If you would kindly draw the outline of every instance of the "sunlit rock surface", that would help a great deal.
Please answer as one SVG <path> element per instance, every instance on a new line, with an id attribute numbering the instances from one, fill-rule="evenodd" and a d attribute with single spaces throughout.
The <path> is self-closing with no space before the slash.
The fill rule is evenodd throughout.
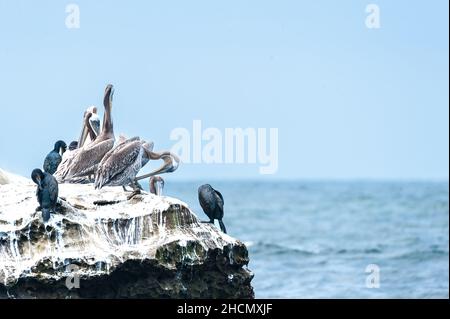
<path id="1" fill-rule="evenodd" d="M 185 203 L 169 197 L 160 197 L 145 193 L 128 201 L 121 188 L 106 188 L 99 191 L 94 190 L 92 185 L 60 185 L 60 200 L 58 206 L 58 214 L 52 216 L 48 223 L 44 225 L 40 212 L 35 212 L 36 207 L 35 186 L 30 180 L 2 172 L 8 183 L 0 184 L 0 298 L 254 298 L 254 293 L 250 283 L 253 275 L 246 267 L 249 261 L 247 249 L 243 243 L 221 232 L 214 225 L 202 223 Z M 79 288 L 68 289 L 77 283 L 79 277 Z"/>
<path id="2" fill-rule="evenodd" d="M 0 169 L 0 185 L 5 185 L 9 183 L 9 178 L 8 173 L 7 173 L 4 171 Z"/>

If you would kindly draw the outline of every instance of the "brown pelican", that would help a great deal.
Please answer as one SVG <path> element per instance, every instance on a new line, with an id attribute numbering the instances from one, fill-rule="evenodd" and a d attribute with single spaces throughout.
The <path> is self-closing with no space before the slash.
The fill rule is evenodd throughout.
<path id="1" fill-rule="evenodd" d="M 143 158 L 145 151 L 145 149 L 149 144 L 144 141 L 139 139 L 139 137 L 135 137 L 124 141 L 122 139 L 114 148 L 105 155 L 99 164 L 95 180 L 95 188 L 100 189 L 105 186 L 122 186 L 124 187 L 131 184 L 134 189 L 134 181 L 137 174 L 146 162 Z"/>
<path id="2" fill-rule="evenodd" d="M 102 131 L 92 143 L 83 146 L 75 156 L 69 169 L 66 179 L 81 177 L 92 175 L 96 172 L 98 165 L 103 158 L 114 146 L 115 137 L 114 136 L 113 125 L 111 113 L 112 105 L 112 100 L 114 91 L 113 87 L 110 83 L 105 89 L 104 102 L 105 112 L 104 114 Z"/>
<path id="3" fill-rule="evenodd" d="M 86 145 L 92 142 L 98 135 L 100 122 L 98 118 L 97 111 L 97 107 L 90 107 L 84 112 L 82 129 L 79 140 L 71 142 L 69 146 L 69 151 L 66 151 L 62 157 L 62 160 L 57 170 L 54 175 L 58 182 L 59 183 L 69 182 L 74 183 L 85 183 L 89 182 L 89 178 L 84 177 L 67 179 L 67 175 L 72 165 L 74 159 L 81 149 L 81 145 Z"/>
<path id="4" fill-rule="evenodd" d="M 149 181 L 150 191 L 150 193 L 160 196 L 162 196 L 162 192 L 165 183 L 163 178 L 159 176 L 152 176 Z"/>
<path id="5" fill-rule="evenodd" d="M 71 163 L 74 157 L 77 153 L 79 149 L 78 148 L 78 141 L 72 141 L 69 145 L 69 147 L 67 151 L 63 154 L 61 163 L 58 167 L 57 171 L 53 174 L 56 179 L 58 183 L 64 183 L 65 179 L 64 179 L 67 173 Z"/>
<path id="6" fill-rule="evenodd" d="M 100 189 L 105 186 L 121 186 L 126 190 L 125 186 L 131 186 L 134 191 L 130 198 L 140 192 L 141 188 L 137 179 L 142 179 L 162 173 L 175 171 L 178 166 L 179 160 L 177 156 L 169 152 L 156 153 L 152 151 L 154 143 L 141 140 L 137 137 L 126 140 L 121 136 L 121 140 L 114 149 L 108 152 L 99 164 L 95 180 L 95 188 Z M 136 178 L 136 176 L 143 166 L 150 160 L 156 160 L 163 159 L 165 163 L 162 167 L 143 177 Z M 175 167 L 174 160 L 177 164 Z"/>
<path id="7" fill-rule="evenodd" d="M 54 148 L 46 157 L 44 161 L 43 167 L 44 171 L 50 174 L 54 174 L 57 170 L 62 160 L 62 156 L 66 150 L 67 146 L 65 142 L 60 140 L 55 143 Z"/>
<path id="8" fill-rule="evenodd" d="M 203 210 L 210 220 L 209 223 L 214 224 L 214 220 L 218 219 L 221 230 L 226 234 L 226 229 L 224 224 L 222 220 L 224 215 L 224 211 L 223 208 L 224 204 L 224 200 L 222 194 L 218 191 L 212 188 L 212 185 L 206 184 L 199 187 L 198 192 L 198 196 L 200 204 Z"/>
<path id="9" fill-rule="evenodd" d="M 58 167 L 57 171 L 53 174 L 58 182 L 59 183 L 64 183 L 65 181 L 65 177 L 67 174 L 70 167 L 70 165 L 73 159 L 79 150 L 77 147 L 78 145 L 78 141 L 74 141 L 70 143 L 69 148 L 62 156 L 62 160 Z"/>
<path id="10" fill-rule="evenodd" d="M 32 179 L 37 185 L 37 190 L 36 194 L 40 207 L 39 205 L 38 209 L 42 210 L 42 216 L 45 223 L 49 220 L 51 212 L 55 212 L 58 196 L 58 184 L 54 176 L 46 172 L 43 172 L 39 169 L 34 169 L 31 175 Z"/>

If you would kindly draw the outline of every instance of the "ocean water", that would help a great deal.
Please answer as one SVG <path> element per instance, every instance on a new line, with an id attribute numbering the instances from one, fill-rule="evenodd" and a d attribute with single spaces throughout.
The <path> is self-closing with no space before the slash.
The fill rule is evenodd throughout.
<path id="1" fill-rule="evenodd" d="M 253 282 L 256 298 L 449 298 L 449 182 L 231 182 L 211 182 L 212 186 L 221 191 L 225 200 L 225 224 L 230 235 L 247 243 L 250 257 L 249 269 L 255 274 Z M 171 182 L 168 175 L 164 195 L 181 198 L 202 218 L 207 220 L 198 203 L 197 192 L 198 182 Z M 371 264 L 378 265 L 379 288 L 368 288 L 366 284 L 366 267 Z"/>

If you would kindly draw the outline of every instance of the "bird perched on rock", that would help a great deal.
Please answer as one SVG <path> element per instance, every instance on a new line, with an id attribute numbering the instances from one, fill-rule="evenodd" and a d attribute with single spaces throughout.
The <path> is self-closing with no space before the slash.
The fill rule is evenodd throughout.
<path id="1" fill-rule="evenodd" d="M 113 149 L 106 154 L 98 165 L 98 169 L 95 178 L 95 188 L 100 189 L 105 186 L 122 186 L 126 192 L 125 186 L 131 186 L 134 192 L 128 198 L 132 198 L 135 194 L 140 194 L 142 189 L 138 182 L 141 179 L 154 176 L 158 174 L 173 172 L 178 168 L 179 162 L 179 158 L 174 154 L 168 151 L 158 152 L 153 152 L 153 142 L 148 142 L 137 137 L 130 138 L 120 137 L 119 142 Z M 165 162 L 161 167 L 148 174 L 139 177 L 135 177 L 141 169 L 151 160 L 157 160 L 161 159 Z"/>
<path id="2" fill-rule="evenodd" d="M 33 182 L 37 184 L 37 190 L 36 195 L 40 206 L 38 207 L 41 209 L 44 222 L 48 221 L 52 212 L 54 213 L 56 207 L 58 196 L 58 184 L 54 176 L 50 174 L 39 169 L 34 169 L 31 175 Z"/>
<path id="3" fill-rule="evenodd" d="M 81 177 L 88 177 L 95 174 L 99 164 L 103 158 L 109 151 L 113 149 L 115 140 L 112 116 L 112 105 L 114 90 L 113 85 L 108 84 L 105 90 L 104 97 L 104 106 L 105 110 L 103 122 L 103 127 L 100 134 L 91 143 L 83 145 L 83 142 L 87 135 L 90 125 L 86 125 L 86 120 L 89 120 L 88 115 L 92 113 L 85 113 L 83 128 L 81 139 L 78 144 L 79 149 L 67 168 L 67 171 L 64 175 L 64 180 L 67 181 L 75 180 Z"/>
<path id="4" fill-rule="evenodd" d="M 72 161 L 76 155 L 79 150 L 78 145 L 78 141 L 72 141 L 69 145 L 68 150 L 63 154 L 61 163 L 59 165 L 57 171 L 53 174 L 58 182 L 59 183 L 64 183 L 65 181 L 65 176 L 68 171 L 69 168 Z"/>
<path id="5" fill-rule="evenodd" d="M 220 227 L 223 232 L 226 233 L 226 229 L 224 224 L 222 220 L 224 215 L 224 211 L 223 208 L 224 204 L 224 200 L 222 194 L 218 191 L 213 188 L 210 184 L 206 184 L 198 187 L 198 195 L 200 204 L 203 210 L 210 220 L 209 223 L 215 224 L 213 223 L 216 218 L 219 222 Z"/>
<path id="6" fill-rule="evenodd" d="M 44 171 L 50 174 L 54 174 L 57 170 L 58 167 L 62 160 L 62 156 L 66 150 L 67 146 L 65 142 L 60 140 L 55 143 L 54 148 L 46 157 L 44 161 L 43 167 Z"/>
<path id="7" fill-rule="evenodd" d="M 145 147 L 149 144 L 138 137 L 134 137 L 129 139 L 125 139 L 121 138 L 116 146 L 105 155 L 98 165 L 98 169 L 95 178 L 95 188 L 100 189 L 105 186 L 120 186 L 124 187 L 128 185 L 132 186 L 136 186 L 136 191 L 141 187 L 134 183 L 135 176 L 146 162 L 141 160 L 145 151 Z"/>

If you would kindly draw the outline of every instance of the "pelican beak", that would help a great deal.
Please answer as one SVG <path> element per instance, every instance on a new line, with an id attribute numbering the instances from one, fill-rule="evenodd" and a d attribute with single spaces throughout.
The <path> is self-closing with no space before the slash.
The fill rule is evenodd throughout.
<path id="1" fill-rule="evenodd" d="M 167 173 L 174 172 L 177 168 L 178 166 L 174 164 L 171 157 L 169 156 L 165 156 L 161 158 L 166 162 L 166 163 L 164 167 L 162 169 L 161 173 Z"/>
<path id="2" fill-rule="evenodd" d="M 179 166 L 180 160 L 178 156 L 174 154 L 170 154 L 172 155 L 166 157 L 168 165 L 165 171 L 170 173 L 173 172 L 177 170 Z"/>
<path id="3" fill-rule="evenodd" d="M 82 130 L 78 143 L 78 148 L 81 148 L 84 144 L 87 138 L 88 132 L 83 120 L 83 123 Z"/>
<path id="4" fill-rule="evenodd" d="M 114 88 L 112 84 L 108 84 L 105 90 L 104 102 L 104 106 L 106 107 L 110 107 L 111 105 L 112 100 L 114 92 Z"/>

